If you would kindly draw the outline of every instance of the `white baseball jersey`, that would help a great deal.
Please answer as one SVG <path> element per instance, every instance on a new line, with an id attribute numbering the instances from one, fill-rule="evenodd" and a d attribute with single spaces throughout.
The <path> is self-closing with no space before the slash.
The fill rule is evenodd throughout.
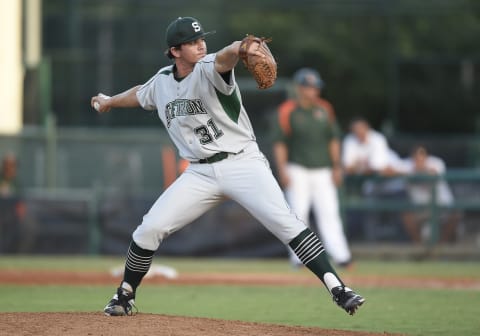
<path id="1" fill-rule="evenodd" d="M 255 139 L 252 126 L 242 103 L 241 96 L 235 81 L 234 72 L 232 68 L 228 84 L 215 69 L 214 63 L 216 54 L 209 54 L 199 61 L 195 66 L 192 73 L 180 80 L 174 77 L 174 64 L 163 68 L 137 91 L 137 97 L 143 109 L 152 110 L 157 109 L 159 116 L 176 146 L 181 157 L 190 161 L 197 161 L 211 156 L 219 152 L 238 153 Z"/>
<path id="2" fill-rule="evenodd" d="M 156 250 L 164 238 L 188 224 L 221 201 L 224 195 L 236 201 L 246 209 L 279 239 L 286 244 L 306 228 L 305 224 L 290 210 L 264 156 L 258 148 L 250 121 L 242 105 L 239 91 L 235 81 L 233 69 L 228 82 L 214 68 L 215 54 L 209 54 L 199 61 L 190 74 L 181 80 L 174 79 L 174 65 L 163 68 L 137 91 L 137 98 L 144 109 L 157 109 L 159 116 L 183 158 L 193 162 L 186 170 L 155 202 L 133 234 L 134 242 L 143 249 Z M 232 153 L 225 158 L 210 164 L 204 164 L 196 161 L 210 157 L 219 152 Z"/>

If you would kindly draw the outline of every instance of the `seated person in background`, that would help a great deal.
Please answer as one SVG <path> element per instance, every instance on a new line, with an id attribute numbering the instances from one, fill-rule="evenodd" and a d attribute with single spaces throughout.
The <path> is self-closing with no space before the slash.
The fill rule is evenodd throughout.
<path id="1" fill-rule="evenodd" d="M 440 178 L 434 181 L 409 181 L 407 189 L 410 200 L 417 205 L 428 205 L 431 201 L 434 190 L 436 194 L 436 205 L 443 207 L 447 207 L 452 205 L 454 201 L 453 195 L 446 181 Z M 414 147 L 410 158 L 405 160 L 402 168 L 402 172 L 408 174 L 441 176 L 445 173 L 446 169 L 444 162 L 440 158 L 429 155 L 425 147 L 421 146 Z M 403 217 L 405 229 L 413 242 L 418 243 L 422 242 L 422 224 L 430 220 L 432 216 L 429 210 L 423 211 L 413 211 L 405 213 Z M 461 216 L 457 211 L 446 211 L 440 212 L 440 222 L 443 223 L 440 238 L 440 243 L 451 242 L 455 239 L 455 232 Z"/>
<path id="2" fill-rule="evenodd" d="M 343 142 L 343 151 L 342 160 L 346 174 L 368 175 L 376 173 L 388 176 L 394 174 L 395 170 L 390 166 L 390 157 L 391 153 L 385 136 L 371 128 L 368 122 L 363 118 L 354 118 L 350 124 L 350 133 L 345 138 Z"/>
<path id="3" fill-rule="evenodd" d="M 386 179 L 381 177 L 394 177 L 399 175 L 398 166 L 403 162 L 394 151 L 390 149 L 385 136 L 371 128 L 367 120 L 357 117 L 350 122 L 350 133 L 344 138 L 342 161 L 346 175 L 346 194 L 351 200 L 363 200 L 373 207 L 347 212 L 347 221 L 351 235 L 363 236 L 367 240 L 371 241 L 387 239 L 397 240 L 401 231 L 402 223 L 399 221 L 400 217 L 390 211 L 383 211 L 375 202 L 390 201 L 406 202 L 406 195 L 404 178 L 390 178 Z"/>
<path id="4" fill-rule="evenodd" d="M 351 121 L 350 126 L 350 132 L 343 140 L 342 161 L 346 175 L 362 175 L 366 176 L 375 174 L 388 177 L 397 176 L 399 172 L 397 166 L 399 162 L 403 162 L 394 151 L 389 148 L 387 141 L 384 135 L 371 128 L 368 122 L 364 118 L 358 117 Z M 397 196 L 403 193 L 404 189 L 403 182 L 398 180 L 382 180 L 370 179 L 363 182 L 362 190 L 364 195 L 375 196 Z"/>

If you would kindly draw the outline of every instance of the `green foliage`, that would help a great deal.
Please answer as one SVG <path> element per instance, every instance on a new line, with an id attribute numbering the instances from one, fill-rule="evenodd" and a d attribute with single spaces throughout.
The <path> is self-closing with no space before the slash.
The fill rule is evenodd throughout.
<path id="1" fill-rule="evenodd" d="M 461 76 L 465 59 L 473 62 L 473 78 L 480 76 L 479 45 L 477 41 L 480 34 L 480 5 L 474 0 L 415 1 L 411 0 L 335 1 L 258 1 L 248 0 L 240 2 L 215 0 L 201 2 L 190 0 L 167 2 L 127 0 L 116 2 L 70 1 L 52 0 L 45 3 L 44 18 L 45 54 L 52 56 L 54 68 L 54 109 L 57 113 L 59 122 L 64 125 L 99 124 L 98 118 L 85 112 L 91 95 L 101 89 L 111 94 L 145 81 L 160 67 L 170 62 L 161 54 L 165 50 L 164 29 L 174 17 L 190 15 L 199 18 L 207 30 L 217 30 L 217 34 L 208 39 L 209 51 L 215 51 L 231 41 L 241 39 L 247 32 L 274 38 L 271 48 L 279 63 L 279 75 L 289 78 L 296 69 L 303 66 L 312 66 L 320 71 L 327 84 L 324 94 L 335 105 L 340 122 L 344 127 L 352 116 L 363 115 L 376 127 L 391 120 L 402 131 L 435 132 L 475 132 L 476 112 L 480 108 L 478 100 L 472 99 L 480 94 L 480 81 L 476 80 L 469 86 Z M 102 118 L 103 125 L 151 125 L 155 116 L 141 118 L 131 112 L 118 112 L 115 118 Z M 261 106 L 256 100 L 263 100 L 263 108 L 280 104 L 249 92 L 244 92 L 245 100 Z M 417 69 L 434 64 L 433 73 L 423 73 Z M 451 123 L 452 105 L 456 115 L 457 123 Z M 112 40 L 105 45 L 101 40 L 110 35 Z M 108 78 L 99 78 L 104 73 L 112 75 Z M 239 66 L 239 75 L 246 74 Z M 449 64 L 455 68 L 453 72 L 449 70 Z"/>

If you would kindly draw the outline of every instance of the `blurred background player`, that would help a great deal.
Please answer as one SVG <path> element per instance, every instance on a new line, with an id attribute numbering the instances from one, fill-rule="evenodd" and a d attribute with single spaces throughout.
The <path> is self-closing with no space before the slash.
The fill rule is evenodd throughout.
<path id="1" fill-rule="evenodd" d="M 424 146 L 415 146 L 409 159 L 405 160 L 402 168 L 402 172 L 409 174 L 433 176 L 438 176 L 441 178 L 429 181 L 421 180 L 417 181 L 413 179 L 409 181 L 407 189 L 411 202 L 417 205 L 428 205 L 432 200 L 432 195 L 436 196 L 436 205 L 444 207 L 450 207 L 454 202 L 454 198 L 449 186 L 445 180 L 440 177 L 446 172 L 446 165 L 441 158 L 430 155 Z M 406 231 L 409 236 L 414 243 L 420 243 L 429 236 L 423 232 L 428 233 L 428 227 L 423 225 L 432 219 L 432 214 L 429 210 L 417 212 L 412 211 L 404 214 L 403 218 Z M 442 228 L 440 238 L 441 243 L 451 242 L 455 239 L 455 234 L 460 218 L 460 213 L 457 211 L 447 211 L 440 212 L 440 220 L 442 223 Z"/>
<path id="2" fill-rule="evenodd" d="M 325 245 L 326 250 L 336 264 L 345 267 L 351 265 L 351 255 L 344 232 L 340 212 L 337 188 L 342 182 L 342 173 L 340 149 L 340 134 L 332 105 L 320 96 L 324 84 L 318 72 L 310 68 L 301 68 L 294 74 L 293 79 L 295 97 L 284 102 L 278 107 L 278 116 L 275 129 L 274 152 L 280 184 L 284 188 L 290 206 L 304 222 L 308 224 L 310 209 L 313 208 L 317 228 Z M 301 266 L 301 262 L 295 254 L 289 249 L 290 260 L 293 266 Z"/>

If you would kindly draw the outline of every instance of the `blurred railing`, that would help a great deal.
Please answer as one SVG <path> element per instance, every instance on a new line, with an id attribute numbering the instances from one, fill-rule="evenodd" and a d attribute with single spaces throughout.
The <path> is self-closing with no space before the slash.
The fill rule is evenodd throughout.
<path id="1" fill-rule="evenodd" d="M 21 244 L 24 253 L 54 253 L 58 250 L 67 253 L 109 254 L 122 253 L 127 246 L 131 233 L 160 192 L 136 192 L 129 195 L 121 195 L 114 190 L 97 189 L 93 187 L 89 189 L 72 188 L 62 189 L 31 188 L 24 190 L 23 202 L 27 203 L 28 215 L 24 223 L 18 226 Z M 392 199 L 379 194 L 360 195 L 346 191 L 358 182 L 359 178 L 347 179 L 343 192 L 342 209 L 344 214 L 362 212 L 374 216 L 385 213 L 395 217 L 406 211 L 428 211 L 430 215 L 430 236 L 426 246 L 432 246 L 438 242 L 440 227 L 440 215 L 442 211 L 463 211 L 474 225 L 469 235 L 478 236 L 480 229 L 478 222 L 480 211 L 480 171 L 453 171 L 440 178 L 450 183 L 456 197 L 453 204 L 444 206 L 432 201 L 427 204 L 417 205 L 404 198 Z M 249 215 L 237 205 L 230 202 L 223 204 L 211 211 L 206 218 L 199 220 L 200 226 L 192 225 L 193 231 L 186 230 L 183 234 L 184 243 L 176 245 L 175 249 L 167 248 L 166 254 L 172 253 L 181 255 L 187 251 L 204 250 L 205 246 L 212 245 L 211 235 L 215 230 L 219 236 L 217 243 L 221 247 L 219 254 L 228 254 L 229 245 L 236 246 L 235 240 L 239 237 L 254 242 L 258 234 L 264 235 L 264 229 Z M 272 244 L 271 253 L 282 253 L 282 249 L 272 236 L 267 235 L 262 247 Z M 440 177 L 413 176 L 404 178 L 405 182 L 436 182 Z M 364 243 L 382 243 L 382 238 L 371 239 L 366 237 Z M 392 181 L 392 179 L 376 177 L 373 181 L 380 183 Z M 372 178 L 362 179 L 362 183 L 372 182 Z M 462 195 L 457 194 L 467 185 L 469 190 L 464 190 Z M 6 227 L 0 227 L 0 234 L 5 233 Z M 185 251 L 177 248 L 184 245 Z M 218 230 L 225 232 L 219 235 Z M 432 189 L 434 199 L 435 188 Z M 242 233 L 243 228 L 248 232 Z"/>
<path id="2" fill-rule="evenodd" d="M 367 176 L 353 175 L 347 177 L 341 193 L 342 214 L 352 211 L 356 211 L 372 213 L 394 213 L 415 212 L 428 212 L 429 216 L 430 236 L 427 244 L 433 245 L 437 243 L 439 238 L 441 219 L 439 215 L 443 212 L 465 211 L 472 212 L 480 212 L 480 169 L 453 169 L 442 175 L 431 175 L 419 174 L 391 177 L 377 175 Z M 408 188 L 414 184 L 427 185 L 431 193 L 429 201 L 421 204 L 413 202 L 408 195 Z M 454 198 L 452 204 L 442 204 L 437 200 L 438 188 L 441 181 L 446 182 Z M 477 231 L 480 232 L 480 226 Z"/>

